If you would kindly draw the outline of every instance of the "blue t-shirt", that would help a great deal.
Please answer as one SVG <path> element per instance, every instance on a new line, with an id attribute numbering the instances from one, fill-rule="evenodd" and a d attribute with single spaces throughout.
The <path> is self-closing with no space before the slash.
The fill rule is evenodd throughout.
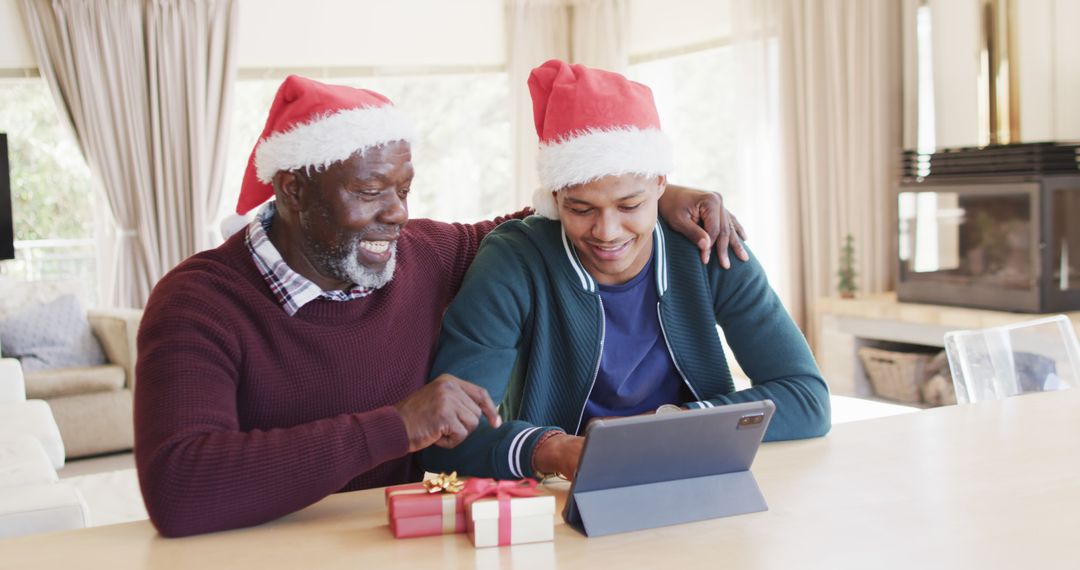
<path id="1" fill-rule="evenodd" d="M 582 430 L 591 418 L 609 416 L 628 416 L 654 410 L 662 404 L 680 404 L 692 399 L 671 358 L 659 322 L 657 307 L 658 300 L 655 279 L 654 260 L 651 256 L 649 261 L 640 273 L 627 283 L 612 286 L 600 285 L 599 292 L 603 302 L 605 317 L 605 336 L 602 357 L 596 380 L 586 405 L 582 423 Z"/>

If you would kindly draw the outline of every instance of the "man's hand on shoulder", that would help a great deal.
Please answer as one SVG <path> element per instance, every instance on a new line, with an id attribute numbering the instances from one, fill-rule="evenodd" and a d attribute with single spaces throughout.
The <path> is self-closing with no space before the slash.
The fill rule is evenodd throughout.
<path id="1" fill-rule="evenodd" d="M 458 445 L 478 426 L 481 416 L 485 416 L 494 428 L 502 424 L 495 405 L 486 390 L 481 387 L 444 373 L 395 405 L 405 424 L 410 444 L 409 451 L 414 452 L 432 445 L 449 448 Z"/>
<path id="2" fill-rule="evenodd" d="M 677 231 L 698 245 L 703 263 L 708 263 L 712 246 L 716 249 L 719 259 L 720 265 L 726 269 L 731 267 L 728 252 L 729 246 L 740 260 L 747 261 L 749 257 L 740 240 L 747 240 L 746 232 L 734 215 L 725 209 L 722 198 L 719 194 L 668 184 L 666 189 L 659 202 L 659 210 L 662 217 Z"/>

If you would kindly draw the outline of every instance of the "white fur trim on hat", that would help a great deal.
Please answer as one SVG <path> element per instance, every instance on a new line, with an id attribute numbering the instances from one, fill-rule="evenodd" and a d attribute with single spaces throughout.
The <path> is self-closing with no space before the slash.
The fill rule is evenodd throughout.
<path id="1" fill-rule="evenodd" d="M 538 157 L 538 173 L 542 188 L 550 192 L 572 185 L 587 183 L 608 175 L 637 174 L 648 176 L 668 175 L 673 167 L 671 143 L 662 131 L 655 129 L 618 128 L 610 130 L 590 129 L 578 135 L 540 146 Z"/>
<path id="2" fill-rule="evenodd" d="M 386 106 L 351 109 L 325 115 L 284 132 L 275 133 L 259 143 L 255 158 L 256 173 L 259 180 L 265 183 L 271 183 L 275 173 L 282 170 L 292 170 L 309 166 L 319 168 L 344 160 L 359 150 L 398 140 L 411 141 L 413 137 L 413 124 L 406 115 L 390 105 Z"/>

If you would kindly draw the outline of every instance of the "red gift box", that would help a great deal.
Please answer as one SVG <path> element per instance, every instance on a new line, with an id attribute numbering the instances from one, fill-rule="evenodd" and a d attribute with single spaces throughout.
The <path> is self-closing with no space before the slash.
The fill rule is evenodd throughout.
<path id="1" fill-rule="evenodd" d="M 464 498 L 461 493 L 441 492 L 431 492 L 424 483 L 388 487 L 384 492 L 389 511 L 389 522 L 393 535 L 397 538 L 404 538 L 466 532 L 466 525 L 464 507 Z"/>

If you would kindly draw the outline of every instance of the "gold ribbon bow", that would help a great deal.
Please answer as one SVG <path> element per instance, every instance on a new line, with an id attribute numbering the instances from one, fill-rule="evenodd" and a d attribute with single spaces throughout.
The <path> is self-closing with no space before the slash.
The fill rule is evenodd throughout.
<path id="1" fill-rule="evenodd" d="M 449 474 L 441 473 L 430 479 L 424 480 L 424 486 L 429 494 L 442 493 L 442 492 L 454 494 L 461 492 L 464 488 L 465 482 L 458 479 L 456 471 Z"/>

